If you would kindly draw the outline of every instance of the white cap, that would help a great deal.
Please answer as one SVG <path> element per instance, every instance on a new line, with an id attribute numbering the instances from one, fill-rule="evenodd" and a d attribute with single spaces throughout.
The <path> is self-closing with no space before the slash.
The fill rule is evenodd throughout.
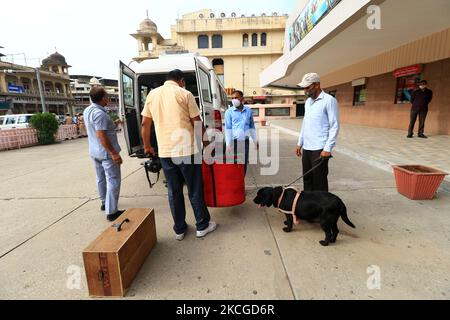
<path id="1" fill-rule="evenodd" d="M 306 88 L 313 84 L 314 83 L 320 83 L 320 76 L 316 73 L 309 73 L 304 75 L 302 82 L 297 85 L 297 86 L 302 88 Z"/>

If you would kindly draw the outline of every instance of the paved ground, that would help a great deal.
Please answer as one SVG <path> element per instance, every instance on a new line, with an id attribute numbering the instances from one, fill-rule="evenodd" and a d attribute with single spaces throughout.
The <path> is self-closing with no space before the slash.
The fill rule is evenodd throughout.
<path id="1" fill-rule="evenodd" d="M 406 139 L 407 132 L 399 130 L 361 126 L 345 124 L 341 124 L 341 129 L 339 136 L 336 150 L 342 153 L 370 164 L 386 171 L 391 172 L 392 170 L 391 165 L 397 165 L 418 164 L 433 167 L 444 171 L 450 174 L 450 136 L 446 135 L 441 135 L 429 136 L 429 139 L 423 139 L 417 138 L 417 134 L 413 139 Z M 284 132 L 297 137 L 300 130 L 302 119 L 292 119 L 290 120 L 271 121 L 270 125 L 281 130 Z M 450 176 L 446 176 L 445 182 L 442 186 L 445 191 L 450 192 Z"/>
<path id="2" fill-rule="evenodd" d="M 410 201 L 397 193 L 392 174 L 340 153 L 331 162 L 331 190 L 342 198 L 349 209 L 349 217 L 357 227 L 355 231 L 340 222 L 341 233 L 336 245 L 324 248 L 317 243 L 324 237 L 319 226 L 303 223 L 288 235 L 282 231 L 283 219 L 274 209 L 258 210 L 251 200 L 260 186 L 287 184 L 299 174 L 301 162 L 292 155 L 297 139 L 293 136 L 281 133 L 280 150 L 272 153 L 280 158 L 280 170 L 276 176 L 260 176 L 260 166 L 252 166 L 247 179 L 248 199 L 242 206 L 226 209 L 212 209 L 211 214 L 219 224 L 217 231 L 202 240 L 196 239 L 192 227 L 183 242 L 174 241 L 171 217 L 163 184 L 159 183 L 155 189 L 149 189 L 139 161 L 124 156 L 123 179 L 120 207 L 155 207 L 158 242 L 135 281 L 126 299 L 448 299 L 450 295 L 450 215 L 450 196 L 440 191 L 434 201 Z M 80 139 L 49 146 L 31 148 L 0 153 L 0 207 L 0 299 L 88 299 L 81 252 L 100 233 L 110 225 L 100 211 L 95 188 L 95 173 L 87 155 L 87 139 Z M 377 265 L 381 272 L 381 290 L 369 290 L 367 267 Z M 81 271 L 81 289 L 67 289 L 69 266 L 79 266 Z M 192 211 L 188 211 L 189 224 L 193 225 Z"/>

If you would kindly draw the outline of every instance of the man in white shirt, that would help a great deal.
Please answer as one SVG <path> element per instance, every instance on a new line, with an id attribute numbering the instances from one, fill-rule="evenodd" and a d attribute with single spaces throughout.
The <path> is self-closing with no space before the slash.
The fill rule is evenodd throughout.
<path id="1" fill-rule="evenodd" d="M 336 99 L 322 90 L 320 86 L 320 76 L 315 73 L 309 73 L 304 76 L 302 82 L 297 85 L 303 89 L 308 98 L 305 104 L 305 114 L 296 151 L 297 157 L 302 157 L 303 173 L 304 174 L 323 161 L 321 165 L 308 175 L 304 177 L 304 191 L 328 191 L 328 161 L 336 144 L 336 140 L 339 132 L 339 107 Z"/>

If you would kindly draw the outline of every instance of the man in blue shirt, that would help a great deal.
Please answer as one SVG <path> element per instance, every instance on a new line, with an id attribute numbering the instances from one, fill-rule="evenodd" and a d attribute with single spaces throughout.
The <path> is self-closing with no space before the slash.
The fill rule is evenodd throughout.
<path id="1" fill-rule="evenodd" d="M 90 97 L 93 103 L 84 111 L 83 116 L 88 136 L 89 146 L 89 153 L 95 165 L 97 180 L 97 186 L 100 197 L 102 203 L 101 208 L 102 211 L 106 210 L 107 218 L 110 222 L 116 220 L 124 211 L 118 210 L 118 204 L 121 180 L 121 172 L 120 168 L 122 161 L 120 154 L 121 149 L 118 142 L 115 125 L 107 113 L 105 109 L 109 102 L 108 96 L 104 88 L 100 87 L 93 87 L 90 92 Z"/>
<path id="2" fill-rule="evenodd" d="M 244 99 L 244 95 L 242 91 L 237 90 L 232 95 L 232 102 L 233 106 L 226 111 L 225 116 L 225 136 L 227 151 L 230 154 L 233 150 L 235 157 L 245 152 L 245 161 L 244 171 L 246 175 L 249 156 L 249 138 L 250 136 L 259 149 L 259 145 L 256 136 L 256 130 L 252 110 L 248 107 L 243 105 Z M 242 163 L 242 159 L 238 162 Z"/>
<path id="3" fill-rule="evenodd" d="M 336 141 L 339 130 L 339 107 L 336 99 L 323 91 L 320 86 L 320 78 L 318 74 L 314 73 L 310 73 L 305 75 L 302 82 L 297 85 L 303 89 L 308 98 L 305 104 L 305 113 L 296 151 L 297 157 L 302 157 L 303 175 L 320 163 L 323 158 L 322 164 L 311 173 L 304 177 L 304 191 L 328 191 L 328 160 L 331 156 L 331 153 L 336 144 Z"/>

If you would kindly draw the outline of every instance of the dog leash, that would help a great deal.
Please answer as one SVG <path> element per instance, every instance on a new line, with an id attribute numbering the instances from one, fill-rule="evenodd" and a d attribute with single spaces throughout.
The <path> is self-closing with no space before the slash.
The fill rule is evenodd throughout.
<path id="1" fill-rule="evenodd" d="M 320 159 L 320 162 L 315 166 L 303 175 L 288 185 L 284 187 L 287 188 L 291 186 L 298 181 L 302 179 L 309 174 L 319 167 L 324 161 L 329 159 L 333 157 L 331 156 L 327 158 L 321 157 L 315 161 L 318 161 Z"/>

